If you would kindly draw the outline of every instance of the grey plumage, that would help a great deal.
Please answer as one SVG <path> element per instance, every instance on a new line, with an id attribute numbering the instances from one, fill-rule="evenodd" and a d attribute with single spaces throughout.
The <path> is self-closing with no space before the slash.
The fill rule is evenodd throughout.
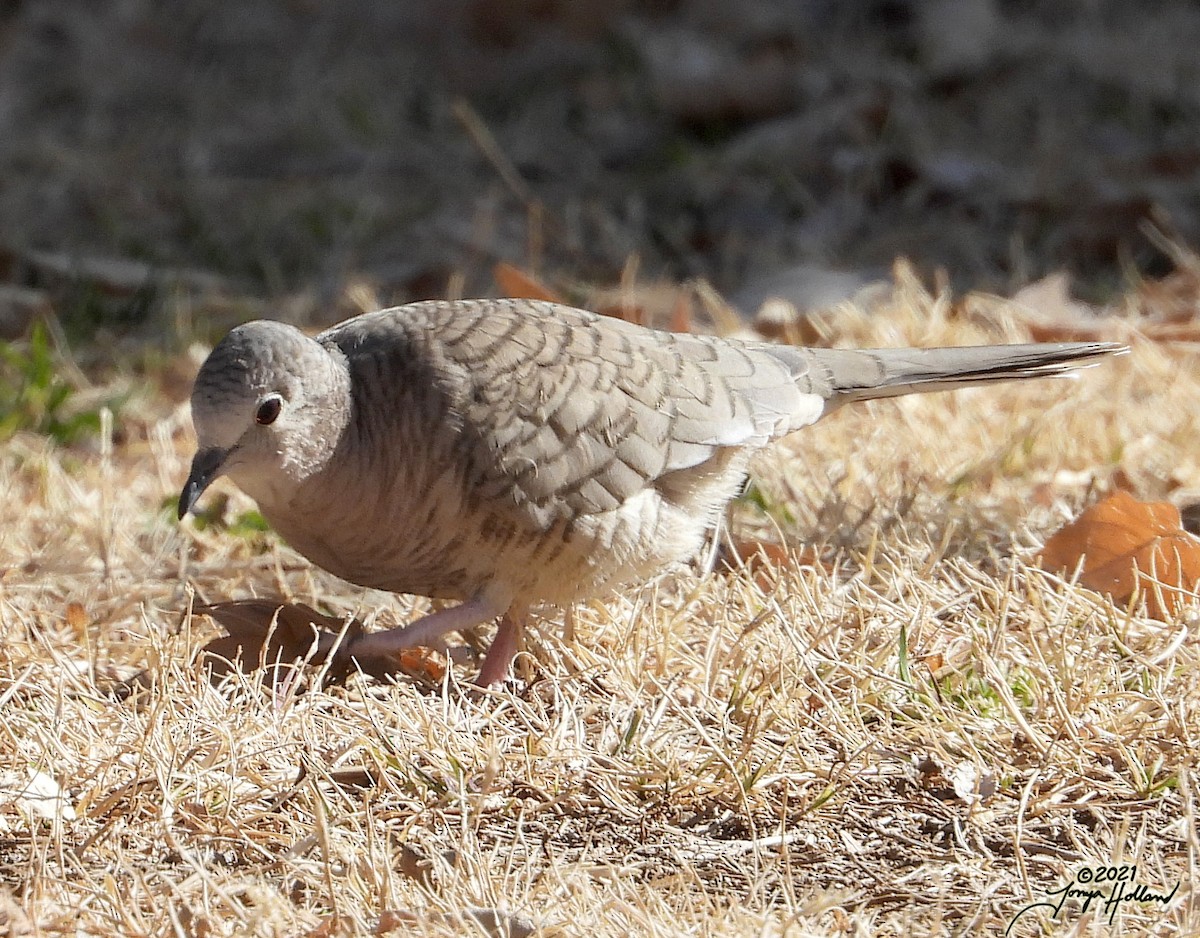
<path id="1" fill-rule="evenodd" d="M 725 504 L 735 495 L 753 451 L 851 401 L 1065 373 L 1124 349 L 1110 342 L 861 351 L 813 349 L 659 332 L 553 304 L 520 299 L 418 303 L 355 317 L 311 339 L 284 323 L 256 322 L 236 328 L 214 350 L 199 372 L 191 402 L 200 447 L 180 503 L 181 518 L 215 475 L 227 474 L 256 501 L 271 525 L 302 554 L 339 576 L 364 586 L 464 601 L 462 606 L 431 615 L 406 628 L 365 636 L 348 650 L 355 656 L 381 655 L 496 616 L 505 617 L 480 679 L 487 683 L 505 676 L 524 613 L 534 603 L 567 604 L 651 575 L 697 550 Z"/>

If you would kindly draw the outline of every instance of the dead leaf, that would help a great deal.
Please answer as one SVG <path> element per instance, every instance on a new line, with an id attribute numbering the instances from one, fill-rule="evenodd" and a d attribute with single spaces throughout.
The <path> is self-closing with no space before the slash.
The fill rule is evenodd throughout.
<path id="1" fill-rule="evenodd" d="M 1012 306 L 1019 319 L 1027 325 L 1033 341 L 1096 341 L 1111 335 L 1111 322 L 1100 317 L 1096 308 L 1073 298 L 1070 294 L 1070 275 L 1059 270 L 1019 290 L 1012 298 Z"/>
<path id="2" fill-rule="evenodd" d="M 31 769 L 22 774 L 16 771 L 0 771 L 0 804 L 13 804 L 28 817 L 55 820 L 73 821 L 77 816 L 69 794 L 62 789 L 54 777 L 39 770 Z"/>
<path id="3" fill-rule="evenodd" d="M 1131 335 L 1160 342 L 1200 342 L 1200 317 L 1196 316 L 1197 301 L 1200 296 L 1200 279 L 1190 265 L 1159 280 L 1142 281 L 1128 299 L 1127 312 L 1134 314 L 1128 318 L 1105 315 L 1104 311 L 1072 298 L 1069 291 L 1069 276 L 1063 272 L 1056 272 L 1024 288 L 1014 295 L 1009 308 L 1020 321 L 1026 324 L 1033 339 L 1038 341 L 1107 340 L 1128 341 Z"/>
<path id="4" fill-rule="evenodd" d="M 1138 485 L 1124 467 L 1118 467 L 1111 477 L 1111 484 L 1114 489 L 1124 491 L 1131 494 L 1137 491 Z"/>
<path id="5" fill-rule="evenodd" d="M 815 318 L 810 314 L 802 313 L 792 302 L 776 297 L 768 297 L 762 304 L 753 320 L 753 327 L 760 335 L 778 341 L 801 346 L 814 346 L 828 343 L 828 338 L 817 328 Z"/>
<path id="6" fill-rule="evenodd" d="M 1197 311 L 1200 307 L 1200 266 L 1197 262 L 1197 255 L 1189 250 L 1180 248 L 1184 256 L 1176 260 L 1177 269 L 1159 280 L 1145 280 L 1138 283 L 1131 298 L 1138 313 L 1146 320 L 1156 325 L 1152 333 L 1173 327 L 1190 331 L 1193 339 L 1197 331 Z"/>
<path id="7" fill-rule="evenodd" d="M 401 650 L 396 657 L 399 665 L 406 672 L 433 682 L 440 682 L 446 673 L 446 659 L 444 655 L 424 646 Z"/>
<path id="8" fill-rule="evenodd" d="M 630 301 L 621 301 L 614 304 L 608 304 L 597 307 L 597 312 L 605 316 L 618 319 L 638 325 L 648 325 L 646 311 L 644 307 Z"/>
<path id="9" fill-rule="evenodd" d="M 248 673 L 266 667 L 273 683 L 283 679 L 286 671 L 294 664 L 308 660 L 315 664 L 322 664 L 345 624 L 342 618 L 323 615 L 305 605 L 264 599 L 248 599 L 195 607 L 195 613 L 209 616 L 226 630 L 226 635 L 212 640 L 201 649 L 200 661 L 210 668 L 214 682 L 235 669 Z M 362 671 L 379 679 L 400 670 L 396 662 L 374 659 Z M 339 654 L 327 674 L 332 681 L 343 680 L 354 668 L 348 656 Z M 339 647 L 340 653 L 364 631 L 359 620 L 352 620 Z"/>
<path id="10" fill-rule="evenodd" d="M 439 870 L 449 871 L 458 866 L 460 859 L 459 853 L 451 848 L 431 857 L 409 844 L 403 844 L 395 860 L 396 871 L 424 885 L 432 885 Z"/>
<path id="11" fill-rule="evenodd" d="M 537 300 L 566 304 L 566 300 L 531 274 L 505 262 L 497 262 L 493 268 L 493 277 L 500 291 L 507 297 Z"/>
<path id="12" fill-rule="evenodd" d="M 400 932 L 408 934 L 421 925 L 435 925 L 453 929 L 459 934 L 477 934 L 497 938 L 526 938 L 537 930 L 536 926 L 529 920 L 522 916 L 489 908 L 467 908 L 456 914 L 427 910 L 419 912 L 408 910 L 383 910 L 372 934 L 378 935 L 388 935 Z"/>
<path id="13" fill-rule="evenodd" d="M 594 291 L 587 299 L 586 307 L 604 315 L 651 327 L 676 331 L 694 331 L 694 310 L 695 290 L 668 282 L 647 284 L 625 279 L 619 287 Z"/>
<path id="14" fill-rule="evenodd" d="M 1136 594 L 1145 597 L 1148 616 L 1164 620 L 1193 598 L 1200 576 L 1200 541 L 1182 528 L 1179 510 L 1169 503 L 1147 503 L 1138 501 L 1126 491 L 1119 491 L 1093 506 L 1048 539 L 1041 554 L 1042 568 L 1071 575 L 1082 561 L 1079 584 L 1111 597 L 1115 603 L 1126 604 Z"/>
<path id="15" fill-rule="evenodd" d="M 990 800 L 998 789 L 994 773 L 986 771 L 982 772 L 971 762 L 960 762 L 951 771 L 948 779 L 957 797 L 968 805 L 976 805 Z"/>
<path id="16" fill-rule="evenodd" d="M 344 618 L 324 615 L 306 605 L 266 599 L 246 599 L 195 607 L 195 613 L 208 616 L 225 629 L 227 634 L 212 640 L 201 651 L 201 659 L 211 670 L 215 681 L 236 668 L 248 672 L 263 668 L 272 669 L 273 680 L 283 678 L 283 670 L 298 662 L 324 663 L 338 636 L 346 630 L 327 674 L 331 680 L 338 681 L 357 671 L 381 680 L 405 673 L 435 683 L 445 677 L 445 656 L 425 647 L 406 648 L 394 655 L 365 658 L 352 656 L 351 646 L 364 632 L 364 625 L 356 618 L 346 626 Z"/>
<path id="17" fill-rule="evenodd" d="M 396 871 L 422 884 L 429 884 L 432 879 L 431 873 L 433 862 L 420 851 L 407 844 L 403 844 L 396 859 Z"/>
<path id="18" fill-rule="evenodd" d="M 692 333 L 693 307 L 691 297 L 687 292 L 681 291 L 672 309 L 668 327 L 671 332 L 680 333 Z"/>
<path id="19" fill-rule="evenodd" d="M 321 614 L 305 605 L 265 599 L 246 599 L 195 607 L 195 612 L 212 618 L 227 631 L 226 635 L 211 641 L 203 648 L 202 655 L 216 677 L 223 675 L 239 664 L 246 670 L 304 660 L 322 635 L 336 635 L 341 632 L 344 623 L 342 619 Z M 350 626 L 345 641 L 361 633 L 363 627 L 355 620 Z"/>
<path id="20" fill-rule="evenodd" d="M 778 572 L 788 568 L 815 567 L 832 573 L 832 566 L 822 558 L 814 548 L 810 547 L 795 550 L 774 542 L 751 538 L 732 538 L 732 545 L 723 541 L 718 551 L 716 569 L 730 575 L 740 571 L 750 573 L 762 590 L 767 591 L 774 587 Z"/>
<path id="21" fill-rule="evenodd" d="M 778 543 L 754 538 L 736 538 L 731 538 L 732 543 L 723 542 L 718 557 L 718 564 L 731 572 L 740 567 L 744 569 L 756 570 L 767 564 L 781 566 L 791 562 L 791 557 L 787 549 Z"/>
<path id="22" fill-rule="evenodd" d="M 85 608 L 81 603 L 72 601 L 67 604 L 65 611 L 65 618 L 68 625 L 79 637 L 85 634 L 90 620 Z"/>

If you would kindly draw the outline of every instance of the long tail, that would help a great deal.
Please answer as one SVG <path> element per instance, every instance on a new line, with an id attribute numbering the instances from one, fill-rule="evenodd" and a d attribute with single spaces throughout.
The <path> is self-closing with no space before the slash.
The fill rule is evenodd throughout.
<path id="1" fill-rule="evenodd" d="M 809 363 L 814 384 L 827 382 L 831 395 L 828 403 L 834 407 L 855 401 L 946 390 L 1027 378 L 1067 376 L 1078 369 L 1093 366 L 1109 356 L 1126 353 L 1129 348 L 1118 343 L 1097 342 L 1093 343 L 1056 343 L 922 349 L 834 350 L 811 350 L 815 359 Z"/>

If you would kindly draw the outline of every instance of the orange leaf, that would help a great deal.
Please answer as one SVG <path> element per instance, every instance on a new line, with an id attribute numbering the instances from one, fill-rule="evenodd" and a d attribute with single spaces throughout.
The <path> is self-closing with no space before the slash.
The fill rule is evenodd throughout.
<path id="1" fill-rule="evenodd" d="M 1044 569 L 1072 574 L 1083 558 L 1079 582 L 1087 588 L 1109 595 L 1115 602 L 1125 604 L 1137 593 L 1145 597 L 1148 616 L 1164 620 L 1189 600 L 1200 580 L 1200 542 L 1182 528 L 1179 511 L 1169 503 L 1146 503 L 1137 501 L 1128 492 L 1119 491 L 1086 510 L 1075 520 L 1050 537 L 1043 548 L 1041 562 Z"/>
<path id="2" fill-rule="evenodd" d="M 671 312 L 668 329 L 672 332 L 679 333 L 692 333 L 693 306 L 689 294 L 685 291 L 680 291 Z"/>
<path id="3" fill-rule="evenodd" d="M 445 674 L 446 668 L 446 657 L 426 647 L 415 647 L 402 650 L 396 655 L 399 665 L 406 671 L 430 681 L 437 682 L 441 681 Z"/>
<path id="4" fill-rule="evenodd" d="M 83 634 L 86 630 L 90 622 L 90 618 L 84 606 L 78 602 L 72 601 L 67 604 L 65 612 L 65 616 L 67 623 L 73 631 L 79 634 Z"/>
<path id="5" fill-rule="evenodd" d="M 617 303 L 601 305 L 596 308 L 596 312 L 602 315 L 632 323 L 636 325 L 646 325 L 646 312 L 645 308 L 631 301 L 622 301 Z"/>
<path id="6" fill-rule="evenodd" d="M 933 653 L 921 656 L 919 660 L 928 667 L 931 672 L 938 672 L 944 667 L 945 663 L 944 656 L 938 653 Z"/>
<path id="7" fill-rule="evenodd" d="M 507 297 L 548 301 L 566 305 L 565 299 L 532 275 L 506 262 L 497 262 L 493 268 L 493 277 L 501 292 Z"/>
<path id="8" fill-rule="evenodd" d="M 786 548 L 778 543 L 750 538 L 735 538 L 733 546 L 736 556 L 740 557 L 744 565 L 753 570 L 757 570 L 766 564 L 778 567 L 787 566 L 791 561 L 791 556 Z"/>

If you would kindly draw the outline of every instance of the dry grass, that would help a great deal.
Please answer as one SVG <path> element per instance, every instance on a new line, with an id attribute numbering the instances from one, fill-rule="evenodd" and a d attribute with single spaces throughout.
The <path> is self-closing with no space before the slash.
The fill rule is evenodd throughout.
<path id="1" fill-rule="evenodd" d="M 27 915 L 39 934 L 217 935 L 468 934 L 532 924 L 547 934 L 631 935 L 918 934 L 1002 932 L 1014 914 L 1088 866 L 1137 863 L 1137 879 L 1162 892 L 1181 882 L 1172 903 L 1126 903 L 1111 931 L 1165 933 L 1200 929 L 1191 886 L 1197 879 L 1196 764 L 1200 663 L 1191 617 L 1164 624 L 1112 606 L 1031 566 L 1037 544 L 1122 468 L 1154 498 L 1174 485 L 1200 486 L 1195 354 L 1136 341 L 1134 353 L 1069 382 L 1044 382 L 863 406 L 842 413 L 763 454 L 757 474 L 772 521 L 744 508 L 740 524 L 830 546 L 830 565 L 705 580 L 685 571 L 576 613 L 573 642 L 560 642 L 558 619 L 545 622 L 521 686 L 484 694 L 461 683 L 473 668 L 458 664 L 441 687 L 414 681 L 273 692 L 248 674 L 216 689 L 189 663 L 208 626 L 188 616 L 190 584 L 207 600 L 271 594 L 390 621 L 412 615 L 413 601 L 359 591 L 319 572 L 268 536 L 176 526 L 163 502 L 183 479 L 189 444 L 185 412 L 149 399 L 114 453 L 55 450 L 28 436 L 9 443 L 0 468 L 0 580 L 3 789 L 0 836 L 10 929 Z M 908 285 L 871 317 L 846 309 L 825 324 L 841 345 L 963 343 L 1022 338 L 996 305 L 981 300 L 953 308 Z M 1014 933 L 1107 933 L 1107 910 L 1069 907 L 1055 924 L 1044 911 L 1025 915 Z M 61 798 L 34 798 L 26 781 L 37 773 Z M 251 506 L 231 490 L 229 517 Z"/>

